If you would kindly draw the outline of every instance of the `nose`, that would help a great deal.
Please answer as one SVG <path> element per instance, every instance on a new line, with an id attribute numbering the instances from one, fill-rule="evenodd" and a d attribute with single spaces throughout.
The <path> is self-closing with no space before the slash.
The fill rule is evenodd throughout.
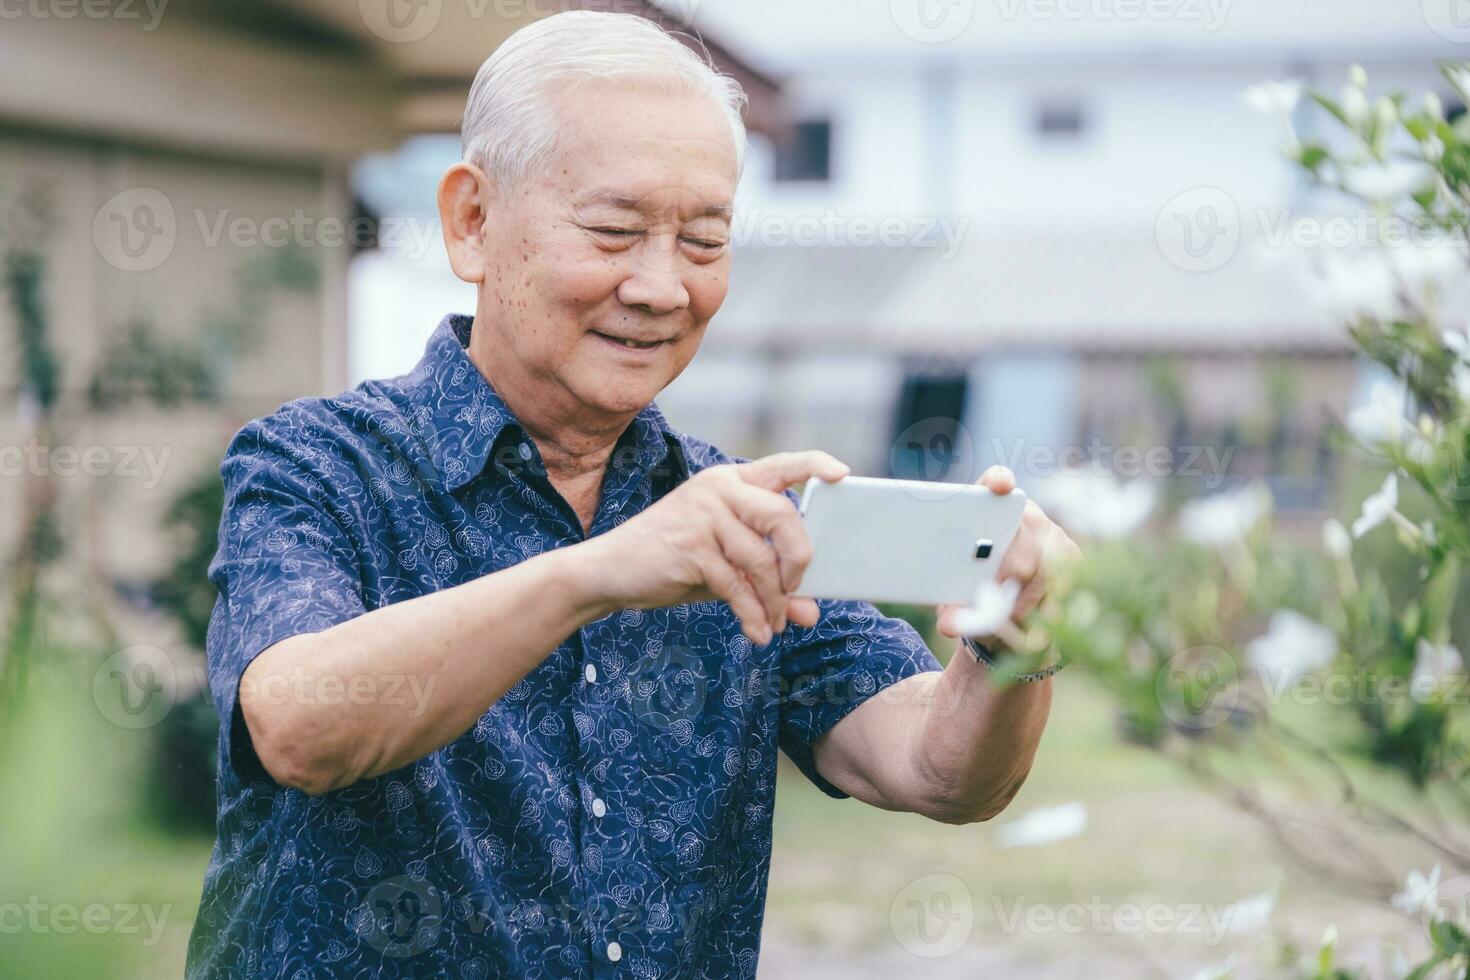
<path id="1" fill-rule="evenodd" d="M 690 298 L 683 281 L 683 264 L 676 253 L 677 245 L 671 241 L 665 246 L 660 242 L 649 241 L 637 249 L 629 274 L 619 285 L 616 296 L 623 305 L 638 308 L 652 315 L 665 315 L 689 307 Z"/>

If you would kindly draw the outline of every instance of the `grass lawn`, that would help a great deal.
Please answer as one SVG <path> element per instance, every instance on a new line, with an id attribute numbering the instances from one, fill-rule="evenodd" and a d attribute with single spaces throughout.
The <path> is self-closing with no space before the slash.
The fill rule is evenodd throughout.
<path id="1" fill-rule="evenodd" d="M 1283 939 L 1314 948 L 1328 924 L 1338 924 L 1345 952 L 1372 961 L 1380 938 L 1418 940 L 1418 930 L 1384 903 L 1369 903 L 1287 865 L 1260 822 L 1236 809 L 1171 760 L 1118 740 L 1110 703 L 1080 675 L 1058 680 L 1052 718 L 1031 777 L 1007 812 L 989 823 L 953 827 L 823 796 L 792 767 L 782 768 L 762 975 L 890 976 L 900 971 L 921 975 L 1183 976 L 1236 955 L 1239 976 L 1254 976 L 1277 956 Z M 1088 827 L 1075 839 L 1034 847 L 1001 848 L 995 829 L 1033 809 L 1075 801 L 1087 805 Z M 900 938 L 913 936 L 915 901 L 950 920 L 966 941 L 951 954 L 939 939 L 913 954 Z M 1229 932 L 1230 904 L 1264 892 L 1276 897 L 1267 925 Z M 1433 859 L 1402 842 L 1395 842 L 1405 866 L 1427 868 Z M 1242 909 L 1235 927 L 1247 926 L 1251 914 Z M 1396 791 L 1387 780 L 1374 792 Z M 785 964 L 800 958 L 801 971 Z"/>
<path id="2" fill-rule="evenodd" d="M 761 977 L 834 976 L 1186 976 L 1237 954 L 1237 978 L 1259 976 L 1283 938 L 1313 947 L 1329 923 L 1340 927 L 1344 950 L 1372 960 L 1378 939 L 1417 941 L 1417 929 L 1382 902 L 1370 903 L 1287 865 L 1260 823 L 1225 802 L 1166 757 L 1119 741 L 1110 703 L 1079 674 L 1059 680 L 1050 724 L 1032 776 L 1008 811 L 990 823 L 953 827 L 825 797 L 788 765 L 781 775 Z M 35 849 L 10 851 L 0 901 L 31 894 L 50 902 L 148 905 L 163 921 L 156 940 L 147 932 L 100 939 L 48 933 L 0 941 L 0 976 L 179 977 L 212 840 L 164 836 L 98 802 L 125 797 L 133 775 L 115 729 L 116 758 L 90 741 L 81 763 L 65 763 L 68 726 L 60 719 L 32 733 L 60 755 L 38 766 L 27 799 L 55 799 L 57 807 L 6 808 L 10 831 Z M 996 829 L 1033 809 L 1075 801 L 1087 805 L 1088 825 L 1077 838 L 1036 847 L 1000 848 Z M 919 905 L 953 924 L 958 942 L 941 957 L 921 957 L 906 947 Z M 1275 896 L 1275 909 L 1266 924 L 1237 933 L 1226 930 L 1231 903 L 1264 893 Z M 1395 874 L 1434 862 L 1409 844 L 1394 843 Z M 1369 792 L 1388 798 L 1403 791 L 1389 780 L 1368 780 Z"/>

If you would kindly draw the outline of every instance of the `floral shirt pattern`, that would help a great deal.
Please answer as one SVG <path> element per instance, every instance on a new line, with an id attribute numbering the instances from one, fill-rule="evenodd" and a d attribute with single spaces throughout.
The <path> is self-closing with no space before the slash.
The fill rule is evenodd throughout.
<path id="1" fill-rule="evenodd" d="M 207 642 L 210 688 L 220 715 L 218 832 L 188 957 L 187 977 L 372 978 L 751 977 L 755 971 L 768 872 L 778 747 L 828 795 L 843 796 L 814 770 L 811 743 L 864 700 L 906 676 L 940 667 L 913 628 L 860 602 L 823 602 L 817 627 L 791 626 L 766 648 L 753 647 L 721 601 L 616 613 L 574 632 L 458 739 L 402 769 L 315 797 L 274 783 L 255 757 L 236 702 L 240 676 L 255 654 L 291 635 L 322 630 L 375 608 L 457 585 L 585 538 L 576 516 L 543 475 L 537 448 L 466 354 L 472 318 L 453 314 L 439 324 L 417 369 L 397 379 L 367 382 L 334 398 L 303 398 L 243 427 L 220 466 L 227 497 L 210 578 L 219 590 Z M 610 461 L 591 534 L 602 533 L 655 502 L 693 472 L 739 460 L 672 428 L 652 403 L 624 431 Z M 430 693 L 387 677 L 365 679 L 360 696 L 416 698 Z M 353 689 L 331 688 L 302 663 L 295 690 L 320 698 L 353 696 Z"/>

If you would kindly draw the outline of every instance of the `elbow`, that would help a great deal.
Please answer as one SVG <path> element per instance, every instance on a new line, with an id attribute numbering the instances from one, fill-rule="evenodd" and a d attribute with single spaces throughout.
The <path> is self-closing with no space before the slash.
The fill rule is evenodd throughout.
<path id="1" fill-rule="evenodd" d="M 963 796 L 952 791 L 940 792 L 929 795 L 920 806 L 914 808 L 919 814 L 937 822 L 958 826 L 988 821 L 1005 811 L 1021 788 L 1026 777 L 1024 773 L 1002 785 L 999 789 L 979 796 Z"/>
<path id="2" fill-rule="evenodd" d="M 271 706 L 251 705 L 242 701 L 241 710 L 252 748 L 266 774 L 279 785 L 315 797 L 351 784 L 354 780 L 346 775 L 345 767 L 328 751 L 324 751 L 326 740 L 319 737 L 311 720 L 301 716 L 301 710 L 280 705 Z"/>

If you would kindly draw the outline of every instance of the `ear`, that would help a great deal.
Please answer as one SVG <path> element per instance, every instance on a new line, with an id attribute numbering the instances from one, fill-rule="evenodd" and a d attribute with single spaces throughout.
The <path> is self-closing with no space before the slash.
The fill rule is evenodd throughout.
<path id="1" fill-rule="evenodd" d="M 482 283 L 485 277 L 485 253 L 484 226 L 488 216 L 488 208 L 495 198 L 495 190 L 487 174 L 476 166 L 465 162 L 457 162 L 446 171 L 438 185 L 437 202 L 444 240 L 451 266 L 458 278 L 470 283 Z"/>

